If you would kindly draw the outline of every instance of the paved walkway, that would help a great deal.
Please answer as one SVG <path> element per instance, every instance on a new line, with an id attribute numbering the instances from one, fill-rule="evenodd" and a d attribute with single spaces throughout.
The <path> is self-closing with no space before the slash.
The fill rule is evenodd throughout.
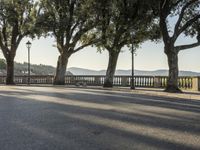
<path id="1" fill-rule="evenodd" d="M 181 98 L 191 100 L 200 100 L 200 92 L 196 91 L 188 90 L 183 90 L 183 93 L 170 93 L 164 92 L 163 93 L 164 89 L 152 88 L 136 88 L 136 90 L 130 90 L 130 88 L 113 88 L 113 90 L 115 90 L 129 92 L 136 94 L 143 94 L 153 96 L 159 96 L 173 98 Z"/>
<path id="2" fill-rule="evenodd" d="M 199 93 L 186 93 L 181 95 L 164 93 L 155 89 L 150 90 L 142 89 L 131 91 L 127 89 L 118 89 L 110 90 L 83 88 L 55 87 L 44 87 L 4 86 L 0 86 L 0 149 L 3 150 L 82 150 L 163 150 L 200 150 L 200 108 Z"/>

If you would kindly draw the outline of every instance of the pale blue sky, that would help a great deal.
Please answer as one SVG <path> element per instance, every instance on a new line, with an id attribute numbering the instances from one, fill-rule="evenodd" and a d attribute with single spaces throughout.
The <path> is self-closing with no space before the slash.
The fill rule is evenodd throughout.
<path id="1" fill-rule="evenodd" d="M 163 46 L 162 42 L 158 44 L 151 42 L 145 42 L 137 51 L 137 55 L 135 58 L 135 69 L 146 70 L 168 69 L 167 63 L 167 59 L 163 51 Z M 99 70 L 107 68 L 108 60 L 108 55 L 107 51 L 101 53 L 97 53 L 96 48 L 88 47 L 77 53 L 72 55 L 69 61 L 68 67 L 79 67 L 83 68 Z M 31 63 L 36 64 L 43 64 L 55 66 L 57 61 L 58 53 L 57 49 L 52 45 L 55 44 L 53 39 L 48 38 L 46 39 L 42 38 L 38 40 L 29 40 L 32 42 L 31 53 Z M 184 51 L 179 54 L 179 66 L 180 70 L 188 70 L 193 71 L 200 72 L 200 63 L 199 59 L 200 53 L 200 47 L 199 47 Z M 131 55 L 128 49 L 124 48 L 122 54 L 121 52 L 118 60 L 117 69 L 131 69 Z M 15 61 L 22 62 L 27 61 L 27 49 L 25 44 L 28 39 L 24 39 L 21 43 L 18 49 Z M 190 42 L 190 40 L 182 37 L 182 39 L 177 43 L 184 43 Z M 3 57 L 1 53 L 1 58 Z"/>

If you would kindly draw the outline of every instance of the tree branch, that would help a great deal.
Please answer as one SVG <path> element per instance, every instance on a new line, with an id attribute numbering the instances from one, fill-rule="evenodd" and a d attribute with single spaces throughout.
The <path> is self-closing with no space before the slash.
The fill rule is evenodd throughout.
<path id="1" fill-rule="evenodd" d="M 7 35 L 6 32 L 8 32 L 6 31 L 6 28 L 4 24 L 3 28 L 2 28 L 2 35 L 3 35 L 2 41 L 4 41 L 6 47 L 8 46 Z M 5 24 L 5 23 L 4 23 Z"/>
<path id="2" fill-rule="evenodd" d="M 20 34 L 19 37 L 18 37 L 16 42 L 17 46 L 18 47 L 20 43 L 24 36 Z"/>
<path id="3" fill-rule="evenodd" d="M 177 32 L 177 36 L 178 36 L 190 26 L 196 21 L 199 19 L 200 19 L 200 15 L 198 15 L 194 17 L 186 22 Z"/>
<path id="4" fill-rule="evenodd" d="M 119 43 L 119 47 L 122 47 L 127 44 L 127 40 L 124 40 Z"/>
<path id="5" fill-rule="evenodd" d="M 178 33 L 179 27 L 184 15 L 186 9 L 192 4 L 198 0 L 192 0 L 190 1 L 183 6 L 181 10 L 181 12 L 179 16 L 178 20 L 175 26 L 174 31 L 173 39 L 176 40 L 179 35 L 175 33 Z"/>
<path id="6" fill-rule="evenodd" d="M 57 48 L 60 54 L 62 54 L 64 49 L 65 49 L 62 44 L 59 40 L 59 38 L 57 38 Z"/>
<path id="7" fill-rule="evenodd" d="M 93 40 L 85 44 L 84 44 L 73 51 L 73 53 L 75 53 L 86 47 L 91 45 L 94 44 L 98 43 L 100 40 L 98 38 L 97 40 Z"/>
<path id="8" fill-rule="evenodd" d="M 17 38 L 19 34 L 19 31 L 18 20 L 16 20 L 15 23 L 12 28 L 11 43 L 10 42 L 11 46 L 11 49 L 10 47 L 11 52 L 10 53 L 12 58 L 14 58 L 16 54 L 17 46 L 18 48 L 17 42 Z"/>
<path id="9" fill-rule="evenodd" d="M 76 2 L 74 1 L 72 1 L 69 7 L 69 20 L 66 30 L 66 43 L 69 43 L 72 35 L 70 31 L 71 29 L 72 27 L 73 29 L 72 25 L 74 13 L 74 7 Z"/>
<path id="10" fill-rule="evenodd" d="M 178 46 L 175 46 L 175 50 L 179 52 L 179 51 L 193 48 L 199 46 L 200 46 L 200 41 L 197 42 L 192 44 Z"/>
<path id="11" fill-rule="evenodd" d="M 80 40 L 81 36 L 88 32 L 90 30 L 94 28 L 95 26 L 96 25 L 92 25 L 88 27 L 83 28 L 85 29 L 80 28 L 80 30 L 75 34 L 73 39 L 72 41 L 72 45 L 74 48 L 79 40 Z"/>
<path id="12" fill-rule="evenodd" d="M 172 4 L 173 7 L 177 6 L 181 1 L 182 3 L 182 0 L 178 0 L 176 3 Z"/>
<path id="13" fill-rule="evenodd" d="M 160 20 L 159 25 L 160 23 L 161 30 L 163 37 L 164 44 L 165 43 L 167 43 L 170 37 L 168 31 L 168 29 L 166 21 L 168 14 L 169 16 L 169 11 L 167 7 L 168 6 L 167 2 L 169 1 L 163 0 L 160 4 L 160 10 L 159 17 L 160 15 Z"/>
<path id="14" fill-rule="evenodd" d="M 9 52 L 7 47 L 3 44 L 3 41 L 1 31 L 0 33 L 0 47 L 2 51 L 5 58 L 7 59 L 8 55 L 8 51 Z"/>

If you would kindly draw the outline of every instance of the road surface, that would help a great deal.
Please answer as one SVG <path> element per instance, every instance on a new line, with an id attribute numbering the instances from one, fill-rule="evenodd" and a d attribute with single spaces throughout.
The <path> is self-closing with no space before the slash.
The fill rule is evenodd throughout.
<path id="1" fill-rule="evenodd" d="M 133 93 L 122 91 L 113 91 L 93 89 L 58 87 L 41 87 L 5 86 L 0 86 L 0 149 L 3 150 L 194 150 L 200 150 L 200 100 L 189 100 L 177 98 L 170 98 Z"/>

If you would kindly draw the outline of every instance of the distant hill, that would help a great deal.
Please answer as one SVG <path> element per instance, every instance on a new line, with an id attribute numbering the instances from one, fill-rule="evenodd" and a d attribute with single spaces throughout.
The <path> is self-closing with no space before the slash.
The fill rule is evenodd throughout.
<path id="1" fill-rule="evenodd" d="M 55 74 L 55 67 L 46 65 L 38 64 L 40 65 L 32 64 L 31 65 L 31 74 L 34 75 L 51 75 Z M 16 63 L 15 61 L 15 74 L 19 75 L 24 74 L 25 74 L 29 71 L 27 69 L 28 63 L 24 62 L 25 63 Z"/>
<path id="2" fill-rule="evenodd" d="M 32 64 L 31 65 L 31 74 L 34 75 L 54 75 L 56 70 L 56 68 L 52 66 L 48 65 L 38 64 L 40 65 Z M 106 74 L 106 70 L 102 70 L 96 71 L 98 70 L 93 70 L 81 68 L 72 67 L 67 70 L 66 75 L 104 75 Z M 168 74 L 168 70 L 161 70 L 149 71 L 139 70 L 135 70 L 135 75 L 148 76 L 167 76 Z M 19 63 L 15 62 L 15 75 L 27 75 L 27 68 L 28 64 L 26 62 L 22 63 Z M 4 59 L 0 59 L 0 75 L 6 75 L 6 63 Z M 179 74 L 181 76 L 200 76 L 200 73 L 196 72 L 188 71 L 180 71 Z M 131 70 L 116 70 L 115 76 L 116 75 L 131 75 Z"/>
<path id="3" fill-rule="evenodd" d="M 69 68 L 68 71 L 70 71 L 72 74 L 77 75 L 104 75 L 106 74 L 106 70 L 102 70 L 96 71 L 98 70 L 92 70 L 80 68 L 72 67 L 73 68 Z M 167 76 L 168 74 L 168 70 L 164 70 L 163 68 L 163 70 L 147 71 L 139 70 L 135 70 L 135 75 L 139 75 L 143 76 L 141 75 L 148 76 Z M 200 76 L 200 73 L 196 72 L 188 71 L 180 71 L 179 74 L 181 76 Z M 116 75 L 131 75 L 131 70 L 116 70 L 115 76 Z"/>
<path id="4" fill-rule="evenodd" d="M 56 70 L 56 68 L 52 66 L 48 65 L 38 64 L 40 65 L 32 64 L 31 65 L 31 75 L 54 75 Z M 15 75 L 26 75 L 28 71 L 28 68 L 27 70 L 28 63 L 24 62 L 25 63 L 19 63 L 15 62 L 15 68 L 14 72 L 15 70 Z M 0 59 L 0 75 L 6 75 L 6 63 L 4 59 Z M 65 73 L 68 75 L 73 75 L 72 73 L 68 72 Z"/>

